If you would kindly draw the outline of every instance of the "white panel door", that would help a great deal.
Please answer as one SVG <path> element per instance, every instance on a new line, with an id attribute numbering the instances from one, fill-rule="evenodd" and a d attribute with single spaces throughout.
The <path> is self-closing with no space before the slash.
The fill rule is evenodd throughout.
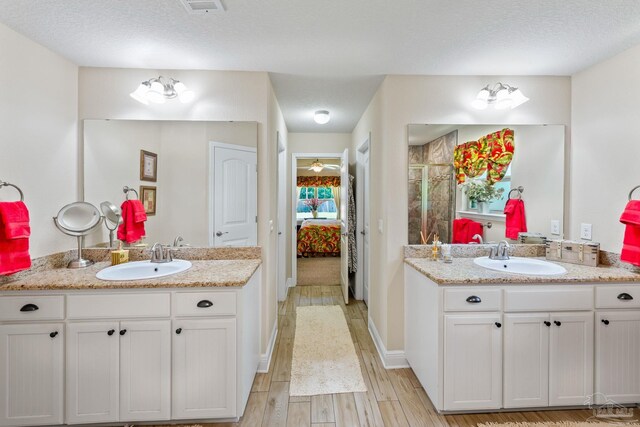
<path id="1" fill-rule="evenodd" d="M 577 313 L 551 313 L 549 372 L 549 402 L 550 406 L 582 405 L 588 397 L 593 394 L 593 348 L 594 344 L 593 335 L 593 312 L 579 312 Z"/>
<path id="2" fill-rule="evenodd" d="M 621 311 L 597 312 L 595 321 L 596 337 L 595 390 L 596 396 L 612 400 L 618 403 L 635 403 L 640 402 L 640 311 Z M 602 400 L 596 403 L 607 403 Z"/>
<path id="3" fill-rule="evenodd" d="M 249 246 L 257 244 L 257 153 L 255 148 L 217 143 L 212 143 L 211 154 L 211 164 L 213 168 L 213 180 L 210 197 L 213 202 L 213 227 L 210 241 L 215 246 Z"/>
<path id="4" fill-rule="evenodd" d="M 83 323 L 68 323 L 67 328 L 67 348 L 66 421 L 69 424 L 104 422 L 113 422 L 118 421 L 119 369 L 119 343 L 121 335 L 118 322 L 85 322 Z"/>
<path id="5" fill-rule="evenodd" d="M 533 314 L 504 314 L 504 408 L 530 407 L 541 407 L 548 406 L 549 374 L 549 344 L 550 322 L 548 313 Z"/>
<path id="6" fill-rule="evenodd" d="M 502 407 L 502 329 L 500 313 L 489 314 L 445 315 L 444 358 L 444 410 L 491 409 L 496 409 Z"/>
<path id="7" fill-rule="evenodd" d="M 173 340 L 172 344 L 173 364 L 172 414 L 173 419 L 197 419 L 235 417 L 237 412 L 236 401 L 236 319 L 212 319 L 210 320 L 174 320 L 173 325 Z"/>
<path id="8" fill-rule="evenodd" d="M 363 260 L 362 264 L 363 270 L 363 297 L 365 304 L 369 303 L 369 260 L 370 222 L 370 183 L 369 160 L 369 154 L 370 150 L 368 148 L 363 154 L 364 177 L 363 190 L 363 231 Z"/>
<path id="9" fill-rule="evenodd" d="M 341 283 L 345 305 L 349 303 L 349 277 L 348 273 L 349 251 L 348 238 L 349 240 L 349 222 L 348 218 L 349 206 L 349 197 L 348 193 L 349 187 L 349 169 L 348 149 L 345 149 L 341 158 L 341 180 L 340 203 L 340 217 L 342 224 L 340 244 L 341 248 Z"/>
<path id="10" fill-rule="evenodd" d="M 126 330 L 125 334 L 120 337 L 120 421 L 170 420 L 171 378 L 171 325 L 169 319 L 161 321 L 137 321 L 121 322 L 121 330 Z"/>
<path id="11" fill-rule="evenodd" d="M 63 423 L 63 375 L 64 367 L 63 324 L 31 324 L 27 325 L 0 325 L 0 426 L 45 425 L 54 425 Z"/>

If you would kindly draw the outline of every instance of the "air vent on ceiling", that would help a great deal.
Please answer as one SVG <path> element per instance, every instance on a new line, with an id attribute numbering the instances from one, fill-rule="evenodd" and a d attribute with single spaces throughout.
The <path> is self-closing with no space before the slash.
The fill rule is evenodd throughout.
<path id="1" fill-rule="evenodd" d="M 224 12 L 224 7 L 221 0 L 179 0 L 181 4 L 185 7 L 188 13 L 193 14 L 220 13 Z"/>

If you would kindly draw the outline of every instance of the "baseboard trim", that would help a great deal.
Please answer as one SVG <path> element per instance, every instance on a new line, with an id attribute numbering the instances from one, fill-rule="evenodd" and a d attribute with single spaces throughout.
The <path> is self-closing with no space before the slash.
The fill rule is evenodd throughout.
<path id="1" fill-rule="evenodd" d="M 277 321 L 272 331 L 266 353 L 262 354 L 260 358 L 260 362 L 259 363 L 257 372 L 262 373 L 268 373 L 270 365 L 275 347 L 275 344 L 278 332 L 277 325 Z"/>
<path id="2" fill-rule="evenodd" d="M 295 283 L 293 279 L 294 278 L 288 278 L 286 282 L 286 287 L 288 288 L 295 287 L 296 284 Z"/>
<path id="3" fill-rule="evenodd" d="M 410 367 L 406 359 L 405 352 L 400 350 L 388 351 L 385 347 L 377 330 L 376 327 L 371 318 L 368 318 L 368 328 L 381 360 L 385 369 L 397 369 Z"/>

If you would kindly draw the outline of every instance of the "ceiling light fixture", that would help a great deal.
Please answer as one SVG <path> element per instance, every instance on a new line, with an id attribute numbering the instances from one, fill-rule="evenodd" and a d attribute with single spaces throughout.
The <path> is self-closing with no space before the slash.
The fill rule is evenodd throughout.
<path id="1" fill-rule="evenodd" d="M 492 89 L 487 85 L 481 89 L 471 105 L 475 108 L 480 110 L 484 110 L 490 105 L 494 105 L 494 108 L 499 110 L 509 108 L 513 109 L 526 102 L 529 100 L 518 88 L 499 82 L 497 82 Z"/>
<path id="2" fill-rule="evenodd" d="M 161 104 L 168 99 L 178 98 L 183 103 L 189 103 L 195 96 L 194 92 L 190 90 L 181 82 L 172 78 L 166 79 L 161 76 L 142 82 L 134 92 L 129 94 L 132 98 L 146 105 L 150 102 Z"/>
<path id="3" fill-rule="evenodd" d="M 318 160 L 320 159 L 316 159 L 311 165 L 309 169 L 317 173 L 321 172 L 324 169 L 325 165 Z"/>
<path id="4" fill-rule="evenodd" d="M 329 111 L 325 110 L 316 110 L 314 114 L 314 121 L 319 124 L 325 124 L 329 122 L 330 120 L 330 115 Z"/>

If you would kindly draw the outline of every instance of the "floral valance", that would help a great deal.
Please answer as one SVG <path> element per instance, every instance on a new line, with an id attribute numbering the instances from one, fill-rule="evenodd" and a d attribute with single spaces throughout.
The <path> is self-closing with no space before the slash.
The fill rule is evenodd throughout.
<path id="1" fill-rule="evenodd" d="M 464 183 L 467 178 L 475 178 L 487 172 L 487 180 L 489 184 L 493 184 L 502 180 L 512 160 L 515 148 L 514 141 L 514 131 L 510 129 L 506 128 L 499 131 L 494 132 L 475 141 L 471 141 L 457 146 L 454 150 L 454 166 L 458 184 Z"/>
<path id="2" fill-rule="evenodd" d="M 297 176 L 297 187 L 340 187 L 340 176 Z"/>

